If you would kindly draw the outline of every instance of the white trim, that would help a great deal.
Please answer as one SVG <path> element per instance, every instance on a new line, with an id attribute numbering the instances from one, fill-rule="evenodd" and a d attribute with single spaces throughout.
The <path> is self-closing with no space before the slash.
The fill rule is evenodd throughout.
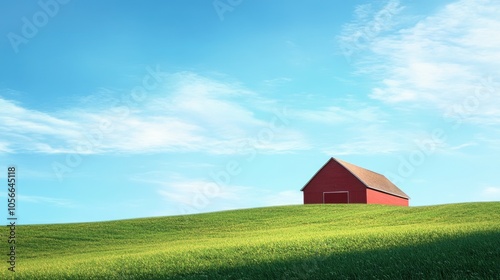
<path id="1" fill-rule="evenodd" d="M 332 191 L 330 192 L 323 192 L 323 204 L 325 204 L 325 193 L 347 193 L 347 204 L 351 203 L 350 202 L 349 195 L 349 191 Z"/>

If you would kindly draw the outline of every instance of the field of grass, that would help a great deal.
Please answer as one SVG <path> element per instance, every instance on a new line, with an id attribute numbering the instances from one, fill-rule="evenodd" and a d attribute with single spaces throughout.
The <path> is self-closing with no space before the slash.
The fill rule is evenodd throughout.
<path id="1" fill-rule="evenodd" d="M 307 205 L 261 208 L 193 215 L 93 223 L 21 226 L 17 228 L 17 264 L 15 273 L 7 271 L 8 263 L 4 261 L 0 279 L 37 279 L 300 279 L 500 279 L 500 202 L 454 204 L 410 208 L 378 205 Z M 7 241 L 2 254 L 7 260 Z M 2 240 L 6 240 L 7 230 L 2 230 Z"/>

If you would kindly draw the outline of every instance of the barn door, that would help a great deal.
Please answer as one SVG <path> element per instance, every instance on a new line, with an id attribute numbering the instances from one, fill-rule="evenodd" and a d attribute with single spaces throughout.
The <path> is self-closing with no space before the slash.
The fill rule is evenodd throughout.
<path id="1" fill-rule="evenodd" d="M 332 203 L 336 204 L 343 203 L 349 203 L 349 192 L 347 191 L 341 191 L 337 192 L 324 192 L 323 195 L 323 203 L 328 204 L 332 204 Z"/>

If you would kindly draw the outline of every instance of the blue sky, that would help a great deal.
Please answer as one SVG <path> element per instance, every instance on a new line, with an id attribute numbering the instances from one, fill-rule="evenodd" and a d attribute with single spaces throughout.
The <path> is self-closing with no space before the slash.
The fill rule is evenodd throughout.
<path id="1" fill-rule="evenodd" d="M 500 201 L 499 163 L 500 143 L 500 37 L 499 2 L 483 0 L 439 1 L 281 1 L 71 1 L 42 0 L 30 2 L 5 1 L 1 2 L 0 49 L 0 164 L 0 178 L 5 182 L 8 166 L 17 166 L 19 223 L 28 224 L 96 221 L 302 203 L 301 188 L 330 157 L 337 157 L 385 175 L 409 195 L 412 206 L 475 201 Z M 7 197 L 4 187 L 0 197 Z"/>

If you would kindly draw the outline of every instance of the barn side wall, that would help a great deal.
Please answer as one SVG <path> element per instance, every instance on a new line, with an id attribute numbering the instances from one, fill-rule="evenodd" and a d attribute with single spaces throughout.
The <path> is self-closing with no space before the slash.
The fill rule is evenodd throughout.
<path id="1" fill-rule="evenodd" d="M 345 191 L 349 191 L 349 203 L 366 203 L 366 187 L 353 175 L 337 162 L 333 160 L 330 160 L 311 180 L 304 189 L 304 204 L 308 204 L 323 203 L 323 192 Z"/>
<path id="2" fill-rule="evenodd" d="M 385 204 L 392 205 L 405 206 L 409 206 L 409 200 L 404 198 L 399 197 L 388 194 L 375 190 L 367 188 L 366 191 L 367 203 L 370 204 Z"/>

